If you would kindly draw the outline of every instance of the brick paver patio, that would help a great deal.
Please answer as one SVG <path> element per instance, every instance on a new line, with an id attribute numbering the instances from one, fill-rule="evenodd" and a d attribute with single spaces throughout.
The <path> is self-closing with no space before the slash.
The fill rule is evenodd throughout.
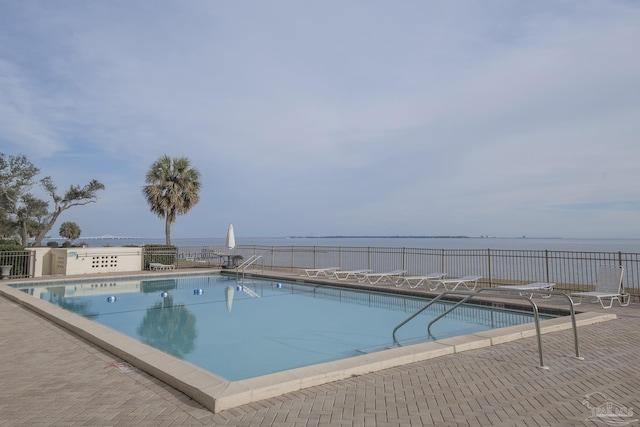
<path id="1" fill-rule="evenodd" d="M 572 358 L 573 335 L 570 330 L 543 335 L 543 341 L 547 370 L 539 370 L 536 338 L 532 338 L 407 365 L 310 388 L 214 414 L 194 401 L 138 369 L 130 369 L 114 356 L 40 317 L 22 306 L 0 297 L 0 426 L 193 426 L 206 425 L 243 426 L 495 426 L 580 426 L 608 425 L 591 421 L 592 410 L 583 404 L 586 396 L 595 393 L 589 401 L 595 405 L 602 403 L 603 396 L 637 412 L 633 420 L 640 418 L 640 305 L 612 309 L 620 318 L 579 328 L 582 361 Z M 593 305 L 587 304 L 583 308 L 602 310 Z M 640 425 L 636 420 L 629 425 Z"/>

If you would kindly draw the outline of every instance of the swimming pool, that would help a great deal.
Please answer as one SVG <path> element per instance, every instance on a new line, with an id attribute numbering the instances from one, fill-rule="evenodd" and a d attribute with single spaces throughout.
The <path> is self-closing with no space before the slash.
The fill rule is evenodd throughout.
<path id="1" fill-rule="evenodd" d="M 231 381 L 236 381 L 314 364 L 343 359 L 392 347 L 392 329 L 424 305 L 427 300 L 415 297 L 254 278 L 246 279 L 217 274 L 213 275 L 163 275 L 159 277 L 104 279 L 41 283 L 18 288 L 24 292 L 55 304 L 159 349 Z M 470 306 L 455 312 L 438 322 L 433 331 L 438 339 L 530 322 L 533 318 L 525 313 L 493 310 Z M 427 321 L 444 311 L 445 305 L 436 305 L 402 329 L 397 338 L 402 345 L 426 341 Z"/>

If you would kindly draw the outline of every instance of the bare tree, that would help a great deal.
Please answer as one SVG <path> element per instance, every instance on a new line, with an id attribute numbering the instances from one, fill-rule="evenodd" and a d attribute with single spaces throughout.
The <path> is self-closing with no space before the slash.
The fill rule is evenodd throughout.
<path id="1" fill-rule="evenodd" d="M 51 177 L 42 178 L 39 183 L 53 200 L 53 210 L 49 211 L 49 202 L 36 198 L 30 191 L 40 170 L 36 167 L 23 155 L 11 156 L 0 152 L 0 224 L 3 228 L 2 233 L 13 237 L 20 238 L 23 245 L 27 245 L 31 237 L 35 238 L 33 245 L 40 246 L 47 233 L 51 230 L 61 213 L 72 207 L 97 202 L 97 191 L 105 189 L 104 185 L 96 180 L 92 180 L 85 186 L 71 185 L 64 195 L 59 195 Z"/>
<path id="2" fill-rule="evenodd" d="M 83 187 L 72 185 L 62 197 L 56 193 L 57 189 L 49 177 L 47 177 L 41 180 L 41 184 L 51 197 L 54 203 L 54 208 L 43 222 L 40 223 L 41 227 L 37 234 L 35 235 L 34 246 L 40 246 L 47 233 L 51 230 L 61 213 L 74 206 L 80 206 L 96 202 L 98 198 L 96 194 L 98 190 L 102 190 L 106 187 L 95 179 Z"/>

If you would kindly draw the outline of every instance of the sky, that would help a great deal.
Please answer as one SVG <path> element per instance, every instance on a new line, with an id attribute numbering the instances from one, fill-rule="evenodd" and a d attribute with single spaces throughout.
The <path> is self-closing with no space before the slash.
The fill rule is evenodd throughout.
<path id="1" fill-rule="evenodd" d="M 233 223 L 236 237 L 367 235 L 640 238 L 640 2 L 629 0 L 454 1 L 450 2 L 355 0 L 296 1 L 146 0 L 25 0 L 0 2 L 0 153 L 26 156 L 46 176 L 50 176 L 61 193 L 71 185 L 84 185 L 95 178 L 106 186 L 95 203 L 66 210 L 51 231 L 54 238 L 62 221 L 77 222 L 84 237 L 106 235 L 163 238 L 164 221 L 151 213 L 141 191 L 147 170 L 160 156 L 185 157 L 201 172 L 200 202 L 172 225 L 171 238 L 224 237 L 229 223 Z"/>

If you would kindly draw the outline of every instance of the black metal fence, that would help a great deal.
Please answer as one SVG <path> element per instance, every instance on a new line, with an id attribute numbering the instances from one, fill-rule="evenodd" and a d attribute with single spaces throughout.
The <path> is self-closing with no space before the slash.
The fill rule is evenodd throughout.
<path id="1" fill-rule="evenodd" d="M 229 262 L 229 257 L 239 256 L 246 260 L 255 255 L 261 257 L 260 265 L 265 268 L 291 270 L 310 268 L 338 267 L 343 270 L 367 269 L 376 272 L 382 272 L 400 269 L 407 271 L 407 275 L 421 275 L 438 272 L 446 273 L 448 277 L 459 277 L 472 274 L 483 276 L 479 283 L 483 286 L 492 286 L 527 283 L 540 281 L 556 283 L 556 290 L 579 291 L 587 289 L 595 283 L 598 269 L 602 265 L 620 265 L 624 267 L 623 285 L 634 301 L 640 301 L 640 253 L 552 251 L 546 250 L 449 249 L 309 246 L 274 246 L 240 245 L 231 251 L 209 247 L 198 247 L 156 248 L 144 257 L 153 256 L 169 257 L 169 261 L 175 261 L 178 268 L 217 267 Z M 6 251 L 0 253 L 0 264 L 7 273 L 8 277 L 17 278 L 32 277 L 33 265 L 32 251 Z"/>
<path id="2" fill-rule="evenodd" d="M 556 290 L 579 291 L 587 289 L 595 283 L 598 269 L 602 265 L 616 264 L 624 267 L 623 283 L 626 291 L 630 293 L 635 302 L 640 298 L 640 254 L 616 252 L 584 252 L 537 250 L 457 249 L 390 248 L 378 247 L 268 246 L 246 245 L 236 247 L 235 251 L 246 259 L 256 254 L 263 257 L 265 267 L 276 269 L 291 269 L 337 267 L 344 270 L 367 269 L 377 272 L 382 272 L 400 269 L 407 270 L 407 275 L 421 275 L 437 272 L 446 273 L 448 277 L 459 277 L 473 274 L 482 276 L 481 286 L 492 286 L 538 282 L 556 282 Z"/>

